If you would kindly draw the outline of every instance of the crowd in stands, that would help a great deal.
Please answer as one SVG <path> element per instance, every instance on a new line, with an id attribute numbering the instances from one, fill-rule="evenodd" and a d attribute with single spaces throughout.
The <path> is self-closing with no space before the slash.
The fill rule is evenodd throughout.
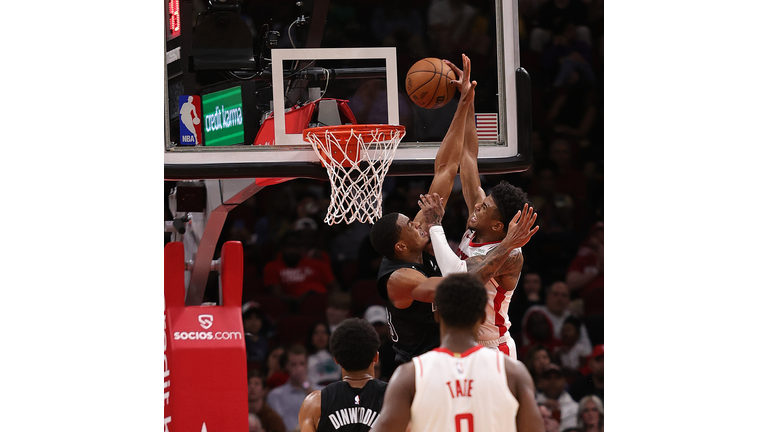
<path id="1" fill-rule="evenodd" d="M 509 308 L 518 359 L 526 363 L 537 389 L 537 399 L 547 431 L 601 431 L 603 424 L 603 122 L 603 33 L 602 0 L 519 0 L 521 64 L 532 78 L 533 105 L 533 165 L 527 172 L 480 176 L 485 188 L 504 180 L 526 191 L 537 212 L 540 229 L 523 249 L 525 266 Z M 346 317 L 363 317 L 375 326 L 381 337 L 380 361 L 376 368 L 377 378 L 387 380 L 394 371 L 393 356 L 383 301 L 374 290 L 380 259 L 368 240 L 369 224 L 358 223 L 329 226 L 322 221 L 331 196 L 328 181 L 298 179 L 266 188 L 230 212 L 219 243 L 236 239 L 244 245 L 243 319 L 249 368 L 249 401 L 252 430 L 271 432 L 291 431 L 296 427 L 298 410 L 306 394 L 342 377 L 328 350 L 328 340 L 335 327 Z M 442 0 L 431 2 L 420 22 L 417 16 L 398 16 L 404 21 L 420 23 L 407 28 L 420 31 L 428 27 L 439 33 L 454 15 L 464 18 L 435 48 L 444 59 L 464 52 L 473 60 L 473 77 L 482 80 L 483 60 L 494 53 L 484 52 L 483 24 L 489 25 L 481 7 L 465 1 Z M 416 215 L 418 195 L 426 192 L 431 178 L 416 176 L 390 176 L 385 181 L 383 211 Z M 458 183 L 448 202 L 443 222 L 447 238 L 456 246 L 463 233 L 468 215 Z M 384 30 L 395 23 L 376 22 Z M 205 295 L 215 296 L 218 291 L 209 288 Z M 400 32 L 394 43 L 405 43 Z M 382 38 L 382 45 L 394 40 Z M 336 17 L 331 9 L 328 19 Z"/>

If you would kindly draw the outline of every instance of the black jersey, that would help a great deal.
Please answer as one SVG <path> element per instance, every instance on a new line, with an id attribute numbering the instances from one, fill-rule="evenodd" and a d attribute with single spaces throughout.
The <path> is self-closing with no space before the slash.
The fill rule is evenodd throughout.
<path id="1" fill-rule="evenodd" d="M 354 388 L 344 381 L 335 382 L 321 389 L 321 415 L 316 432 L 365 432 L 369 430 L 373 422 L 377 420 L 383 403 L 387 383 L 376 379 L 370 379 L 363 388 Z"/>
<path id="2" fill-rule="evenodd" d="M 434 320 L 434 309 L 432 304 L 414 300 L 410 306 L 404 309 L 399 309 L 394 306 L 388 296 L 387 289 L 387 282 L 392 273 L 401 268 L 413 268 L 428 277 L 441 276 L 440 271 L 435 258 L 430 254 L 422 252 L 423 264 L 396 260 L 390 260 L 384 257 L 380 266 L 377 283 L 377 290 L 381 297 L 387 301 L 388 321 L 393 342 L 393 349 L 396 354 L 395 360 L 399 363 L 404 363 L 410 361 L 412 357 L 422 354 L 440 345 L 439 326 Z"/>

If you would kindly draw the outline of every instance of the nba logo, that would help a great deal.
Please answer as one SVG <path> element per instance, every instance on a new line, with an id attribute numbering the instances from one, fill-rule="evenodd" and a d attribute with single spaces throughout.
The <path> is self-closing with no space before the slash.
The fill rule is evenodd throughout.
<path id="1" fill-rule="evenodd" d="M 180 137 L 180 145 L 191 146 L 202 145 L 201 140 L 202 135 L 201 114 L 201 107 L 200 96 L 195 96 L 183 95 L 179 97 L 179 115 Z"/>

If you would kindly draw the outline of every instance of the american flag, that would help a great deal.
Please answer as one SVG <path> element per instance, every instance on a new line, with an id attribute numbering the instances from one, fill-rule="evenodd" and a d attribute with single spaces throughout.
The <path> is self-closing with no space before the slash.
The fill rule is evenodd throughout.
<path id="1" fill-rule="evenodd" d="M 494 113 L 490 113 L 488 114 L 484 113 L 482 114 L 476 114 L 476 125 L 478 140 L 481 141 L 494 141 L 498 140 L 498 114 Z"/>

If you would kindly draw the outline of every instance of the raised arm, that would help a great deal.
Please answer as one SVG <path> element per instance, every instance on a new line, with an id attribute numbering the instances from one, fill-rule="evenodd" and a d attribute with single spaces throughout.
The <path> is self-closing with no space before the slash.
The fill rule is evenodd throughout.
<path id="1" fill-rule="evenodd" d="M 466 118 L 464 132 L 464 143 L 461 157 L 459 174 L 462 187 L 462 191 L 468 210 L 468 215 L 473 214 L 475 204 L 482 202 L 485 198 L 485 194 L 482 190 L 477 163 L 479 148 L 479 143 L 477 135 L 474 102 L 474 97 L 470 102 Z"/>
<path id="2" fill-rule="evenodd" d="M 456 85 L 461 93 L 458 106 L 448 130 L 435 157 L 434 176 L 428 193 L 436 193 L 444 199 L 443 205 L 447 204 L 459 167 L 463 144 L 465 123 L 469 105 L 474 98 L 474 90 L 477 83 L 470 78 L 471 64 L 469 58 L 462 54 L 463 66 L 463 71 L 459 69 L 449 61 L 443 60 L 454 72 L 459 79 L 451 82 L 451 85 Z M 413 220 L 422 223 L 423 217 L 420 211 Z"/>

